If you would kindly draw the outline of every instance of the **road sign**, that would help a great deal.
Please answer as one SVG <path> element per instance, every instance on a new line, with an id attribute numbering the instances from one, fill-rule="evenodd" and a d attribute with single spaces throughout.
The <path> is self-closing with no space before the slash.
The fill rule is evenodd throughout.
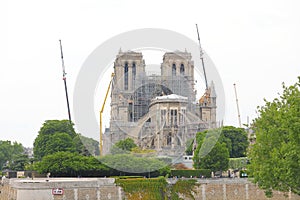
<path id="1" fill-rule="evenodd" d="M 52 194 L 55 195 L 63 195 L 64 191 L 62 188 L 53 188 L 52 190 Z"/>

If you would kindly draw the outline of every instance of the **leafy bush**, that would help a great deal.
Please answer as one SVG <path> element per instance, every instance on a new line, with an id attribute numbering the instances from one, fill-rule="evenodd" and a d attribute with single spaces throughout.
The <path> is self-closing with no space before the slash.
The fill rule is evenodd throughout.
<path id="1" fill-rule="evenodd" d="M 116 179 L 116 184 L 122 187 L 126 195 L 128 200 L 135 200 L 140 199 L 140 195 L 141 196 L 145 199 L 158 200 L 164 199 L 166 191 L 167 185 L 167 181 L 163 178 L 154 178 L 150 179 L 142 178 L 139 178 L 135 179 Z"/>
<path id="2" fill-rule="evenodd" d="M 181 199 L 178 194 L 180 193 L 187 197 L 194 199 L 192 192 L 196 183 L 196 180 L 179 180 L 173 185 L 168 185 L 166 181 L 163 177 L 158 178 L 154 178 L 148 179 L 144 178 L 128 179 L 116 179 L 116 184 L 122 187 L 128 200 L 136 200 L 141 199 L 141 195 L 145 199 L 157 200 L 168 199 L 177 200 Z"/>
<path id="3" fill-rule="evenodd" d="M 182 198 L 179 198 L 178 193 L 185 195 L 185 197 L 189 197 L 190 198 L 195 199 L 193 195 L 192 196 L 192 191 L 197 192 L 195 191 L 194 191 L 194 187 L 196 184 L 197 180 L 193 179 L 188 179 L 190 180 L 179 180 L 172 186 L 171 193 L 171 199 L 174 200 L 178 200 Z"/>
<path id="4" fill-rule="evenodd" d="M 247 157 L 242 157 L 238 158 L 230 158 L 229 161 L 229 168 L 232 169 L 241 169 L 245 167 L 246 167 L 247 163 L 247 159 L 248 161 Z"/>

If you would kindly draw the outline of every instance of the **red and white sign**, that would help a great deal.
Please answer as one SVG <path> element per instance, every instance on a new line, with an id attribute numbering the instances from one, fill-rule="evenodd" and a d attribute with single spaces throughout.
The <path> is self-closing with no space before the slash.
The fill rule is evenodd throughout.
<path id="1" fill-rule="evenodd" d="M 52 194 L 55 195 L 63 195 L 64 191 L 62 188 L 53 188 L 52 190 Z"/>

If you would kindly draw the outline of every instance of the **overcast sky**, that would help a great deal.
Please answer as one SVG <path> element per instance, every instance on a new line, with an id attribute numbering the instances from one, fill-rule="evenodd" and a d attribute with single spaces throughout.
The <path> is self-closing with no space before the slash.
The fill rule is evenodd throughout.
<path id="1" fill-rule="evenodd" d="M 256 107 L 263 104 L 263 98 L 270 100 L 277 97 L 277 93 L 282 91 L 280 83 L 284 82 L 289 85 L 295 83 L 300 73 L 300 11 L 300 2 L 296 0 L 276 1 L 272 0 L 266 1 L 257 0 L 247 1 L 230 0 L 222 1 L 192 1 L 165 0 L 161 1 L 153 0 L 149 1 L 133 0 L 112 0 L 102 1 L 96 0 L 44 1 L 32 0 L 20 1 L 11 0 L 1 2 L 0 9 L 1 26 L 0 49 L 0 140 L 10 140 L 20 142 L 25 146 L 32 146 L 39 129 L 44 121 L 50 119 L 67 119 L 66 103 L 62 78 L 60 54 L 58 40 L 62 38 L 70 99 L 72 108 L 72 97 L 77 76 L 83 63 L 93 50 L 103 42 L 120 33 L 141 28 L 160 28 L 172 30 L 187 36 L 197 42 L 195 23 L 198 23 L 203 47 L 214 63 L 222 79 L 226 97 L 226 104 L 225 125 L 232 125 L 237 126 L 238 122 L 233 83 L 237 84 L 242 123 L 247 123 L 247 116 L 252 120 L 257 116 Z M 145 60 L 152 64 L 156 60 Z M 101 102 L 98 107 L 95 112 L 100 109 Z"/>

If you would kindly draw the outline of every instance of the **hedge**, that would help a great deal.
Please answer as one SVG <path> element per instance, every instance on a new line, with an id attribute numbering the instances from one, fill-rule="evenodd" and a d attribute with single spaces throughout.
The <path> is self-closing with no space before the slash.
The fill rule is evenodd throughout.
<path id="1" fill-rule="evenodd" d="M 171 176 L 175 176 L 179 178 L 184 177 L 188 178 L 191 177 L 196 177 L 201 178 L 203 176 L 206 178 L 211 178 L 211 170 L 207 169 L 196 169 L 194 170 L 171 170 Z"/>

